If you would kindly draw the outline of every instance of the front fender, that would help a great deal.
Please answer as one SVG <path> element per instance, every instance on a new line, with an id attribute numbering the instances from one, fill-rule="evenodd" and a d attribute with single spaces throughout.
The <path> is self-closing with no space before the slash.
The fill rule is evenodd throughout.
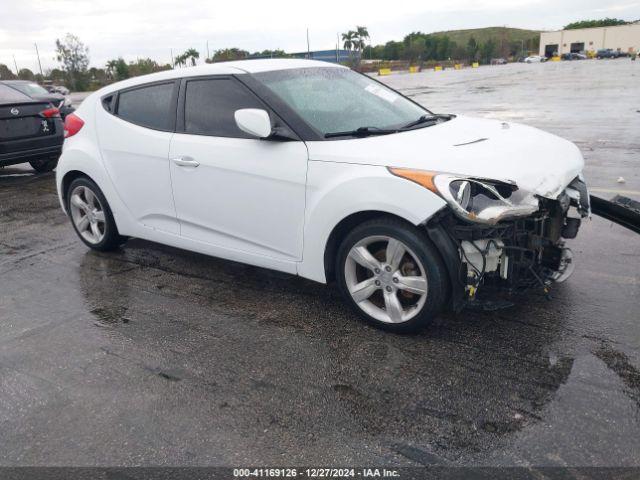
<path id="1" fill-rule="evenodd" d="M 420 225 L 447 204 L 434 193 L 415 183 L 391 174 L 386 167 L 332 162 L 309 161 L 306 199 L 303 256 L 298 268 L 299 275 L 322 283 L 326 282 L 324 259 L 325 249 L 331 232 L 342 220 L 355 213 L 373 211 L 391 214 L 402 218 L 415 225 Z"/>

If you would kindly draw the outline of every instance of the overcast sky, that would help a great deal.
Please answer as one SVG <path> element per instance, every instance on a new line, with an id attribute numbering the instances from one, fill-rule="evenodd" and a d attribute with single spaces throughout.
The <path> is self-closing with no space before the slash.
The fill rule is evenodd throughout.
<path id="1" fill-rule="evenodd" d="M 374 44 L 400 39 L 408 32 L 419 30 L 425 32 L 492 26 L 503 26 L 547 30 L 558 29 L 570 22 L 583 19 L 613 17 L 629 20 L 640 19 L 640 0 L 409 0 L 383 1 L 373 0 L 358 2 L 328 0 L 313 2 L 306 0 L 238 0 L 232 1 L 190 0 L 0 0 L 0 62 L 14 69 L 13 54 L 20 68 L 38 69 L 34 43 L 38 44 L 44 70 L 56 66 L 54 55 L 55 41 L 69 31 L 78 36 L 90 49 L 91 66 L 102 67 L 108 59 L 122 56 L 127 60 L 148 57 L 162 63 L 170 63 L 171 52 L 180 53 L 190 47 L 197 48 L 204 60 L 207 40 L 210 50 L 234 46 L 251 51 L 280 48 L 290 52 L 306 50 L 306 29 L 309 28 L 311 49 L 335 48 L 336 34 L 360 25 L 367 26 Z"/>

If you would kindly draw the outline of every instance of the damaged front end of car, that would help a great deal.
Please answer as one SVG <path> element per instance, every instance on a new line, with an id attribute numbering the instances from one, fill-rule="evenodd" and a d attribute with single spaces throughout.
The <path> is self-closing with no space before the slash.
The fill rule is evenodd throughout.
<path id="1" fill-rule="evenodd" d="M 452 280 L 454 310 L 460 310 L 466 306 L 479 303 L 476 296 L 478 290 L 494 286 L 513 294 L 537 287 L 547 294 L 552 283 L 565 281 L 572 274 L 574 266 L 572 252 L 565 244 L 566 240 L 576 238 L 582 218 L 590 216 L 589 194 L 583 178 L 579 175 L 553 199 L 520 189 L 515 183 L 481 178 L 462 177 L 458 175 L 438 174 L 433 177 L 434 189 L 449 205 L 427 222 L 425 226 L 433 242 L 439 247 Z"/>

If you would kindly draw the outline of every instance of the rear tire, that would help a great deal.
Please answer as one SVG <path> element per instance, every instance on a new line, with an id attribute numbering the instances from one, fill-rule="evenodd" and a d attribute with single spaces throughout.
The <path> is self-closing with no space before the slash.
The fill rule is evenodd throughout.
<path id="1" fill-rule="evenodd" d="M 338 286 L 347 301 L 361 317 L 376 327 L 395 332 L 413 332 L 425 327 L 441 312 L 450 288 L 448 275 L 439 253 L 425 232 L 399 219 L 382 217 L 368 221 L 354 228 L 344 239 L 339 247 L 336 262 L 336 275 Z"/>
<path id="2" fill-rule="evenodd" d="M 114 250 L 126 242 L 127 238 L 119 234 L 112 212 L 104 195 L 98 186 L 91 180 L 85 177 L 81 177 L 72 181 L 67 191 L 66 206 L 72 224 L 79 237 L 89 248 L 99 251 L 107 251 Z"/>
<path id="3" fill-rule="evenodd" d="M 44 159 L 33 160 L 29 162 L 29 163 L 36 172 L 41 173 L 49 172 L 56 168 L 58 162 L 58 158 L 46 158 Z"/>

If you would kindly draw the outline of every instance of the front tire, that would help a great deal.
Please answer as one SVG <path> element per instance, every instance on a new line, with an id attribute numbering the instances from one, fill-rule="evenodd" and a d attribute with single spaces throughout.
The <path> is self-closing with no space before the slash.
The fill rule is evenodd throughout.
<path id="1" fill-rule="evenodd" d="M 104 195 L 98 186 L 91 180 L 85 177 L 81 177 L 74 180 L 69 187 L 66 200 L 67 208 L 74 229 L 84 244 L 94 250 L 103 251 L 108 251 L 116 249 L 126 241 L 126 237 L 121 236 L 118 231 L 110 208 Z"/>
<path id="2" fill-rule="evenodd" d="M 376 327 L 397 332 L 407 332 L 419 330 L 429 324 L 442 309 L 449 291 L 449 279 L 444 265 L 438 252 L 424 231 L 398 219 L 388 218 L 378 218 L 359 225 L 346 236 L 339 247 L 336 262 L 336 275 L 339 288 L 348 302 L 360 316 Z"/>

